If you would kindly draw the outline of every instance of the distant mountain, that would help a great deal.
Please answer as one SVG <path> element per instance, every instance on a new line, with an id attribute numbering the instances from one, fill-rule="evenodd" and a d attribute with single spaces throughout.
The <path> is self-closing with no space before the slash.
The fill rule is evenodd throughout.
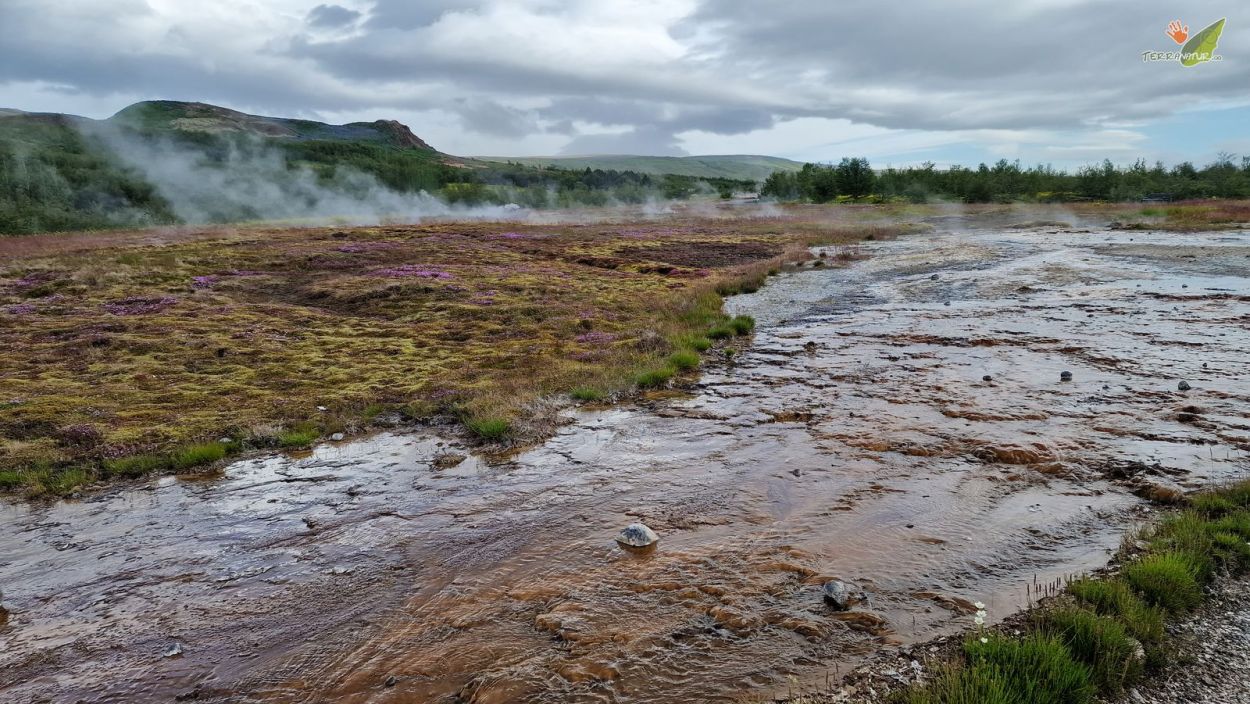
<path id="1" fill-rule="evenodd" d="M 743 179 L 761 181 L 775 171 L 800 171 L 802 163 L 777 157 L 754 155 L 723 155 L 678 157 L 619 155 L 599 155 L 593 156 L 550 157 L 476 157 L 483 161 L 502 163 L 512 162 L 523 165 L 578 170 L 587 168 L 594 169 L 626 171 L 653 174 L 672 174 L 702 178 L 717 178 Z"/>
<path id="2" fill-rule="evenodd" d="M 110 118 L 109 122 L 142 130 L 196 132 L 213 134 L 238 133 L 279 140 L 365 142 L 405 149 L 415 149 L 435 152 L 431 146 L 411 132 L 408 127 L 396 121 L 382 120 L 335 125 L 308 120 L 256 116 L 204 103 L 169 101 L 145 101 L 127 107 Z"/>

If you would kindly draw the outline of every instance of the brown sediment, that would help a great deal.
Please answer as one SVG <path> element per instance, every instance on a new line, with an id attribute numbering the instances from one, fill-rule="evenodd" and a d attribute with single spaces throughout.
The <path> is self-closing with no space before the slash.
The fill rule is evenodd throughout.
<path id="1" fill-rule="evenodd" d="M 1135 492 L 1157 499 L 1246 471 L 1250 384 L 1245 365 L 1247 303 L 1236 296 L 1188 301 L 1148 295 L 1214 287 L 1246 291 L 1240 260 L 1172 258 L 1166 245 L 1127 258 L 1105 248 L 1117 232 L 1052 233 L 1024 230 L 930 235 L 863 246 L 872 256 L 843 269 L 811 269 L 783 274 L 757 293 L 730 299 L 729 312 L 757 317 L 755 344 L 729 364 L 707 361 L 697 389 L 681 395 L 658 395 L 639 405 L 580 411 L 547 442 L 506 457 L 485 457 L 435 434 L 386 434 L 317 449 L 308 457 L 255 459 L 230 466 L 218 479 L 195 483 L 173 479 L 50 506 L 7 504 L 0 514 L 0 582 L 13 615 L 0 629 L 0 697 L 9 700 L 165 701 L 179 696 L 213 702 L 642 702 L 723 701 L 785 693 L 790 678 L 820 683 L 836 662 L 843 672 L 866 654 L 966 627 L 979 600 L 996 620 L 1029 602 L 1031 585 L 1102 565 L 1144 503 Z M 658 531 L 661 541 L 648 553 L 623 552 L 613 540 L 620 528 L 639 519 Z M 841 613 L 823 603 L 821 585 L 834 578 L 864 589 L 868 599 Z M 1167 236 L 1179 248 L 1215 236 Z M 184 646 L 180 657 L 161 657 L 172 641 Z"/>

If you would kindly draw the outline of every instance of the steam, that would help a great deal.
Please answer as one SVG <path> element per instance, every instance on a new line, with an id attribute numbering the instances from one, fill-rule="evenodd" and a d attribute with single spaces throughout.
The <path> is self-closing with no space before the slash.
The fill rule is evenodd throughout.
<path id="1" fill-rule="evenodd" d="M 228 140 L 224 153 L 212 154 L 165 139 L 146 138 L 104 123 L 85 127 L 83 131 L 103 144 L 120 162 L 141 174 L 167 202 L 177 217 L 190 225 L 253 220 L 368 225 L 397 222 L 413 223 L 427 218 L 450 217 L 461 219 L 516 219 L 522 210 L 516 205 L 463 206 L 450 204 L 425 192 L 403 193 L 387 187 L 371 174 L 338 164 L 331 178 L 323 179 L 309 166 L 290 167 L 283 153 L 258 139 Z"/>

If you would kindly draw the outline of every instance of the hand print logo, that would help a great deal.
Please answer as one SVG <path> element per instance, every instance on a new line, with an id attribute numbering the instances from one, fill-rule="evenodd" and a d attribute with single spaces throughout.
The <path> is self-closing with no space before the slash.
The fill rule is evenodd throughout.
<path id="1" fill-rule="evenodd" d="M 1204 63 L 1222 61 L 1224 57 L 1215 53 L 1219 41 L 1226 23 L 1226 18 L 1222 18 L 1191 35 L 1189 26 L 1178 19 L 1173 20 L 1168 23 L 1164 32 L 1181 49 L 1170 51 L 1146 51 L 1141 54 L 1143 62 L 1178 62 L 1184 67 L 1193 67 Z"/>
<path id="2" fill-rule="evenodd" d="M 1189 34 L 1189 29 L 1188 25 L 1183 25 L 1179 19 L 1170 22 L 1165 30 L 1165 34 L 1171 38 L 1177 45 L 1183 45 L 1188 38 Z"/>

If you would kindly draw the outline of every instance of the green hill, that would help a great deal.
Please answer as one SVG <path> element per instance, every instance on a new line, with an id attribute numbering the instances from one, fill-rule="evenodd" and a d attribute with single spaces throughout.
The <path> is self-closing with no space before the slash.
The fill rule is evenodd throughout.
<path id="1" fill-rule="evenodd" d="M 775 171 L 800 171 L 802 163 L 776 157 L 753 155 L 722 155 L 675 157 L 620 155 L 601 155 L 596 156 L 548 157 L 476 157 L 483 161 L 502 163 L 514 163 L 530 166 L 578 170 L 587 168 L 607 170 L 626 171 L 659 175 L 671 174 L 701 178 L 724 178 L 761 181 Z"/>

